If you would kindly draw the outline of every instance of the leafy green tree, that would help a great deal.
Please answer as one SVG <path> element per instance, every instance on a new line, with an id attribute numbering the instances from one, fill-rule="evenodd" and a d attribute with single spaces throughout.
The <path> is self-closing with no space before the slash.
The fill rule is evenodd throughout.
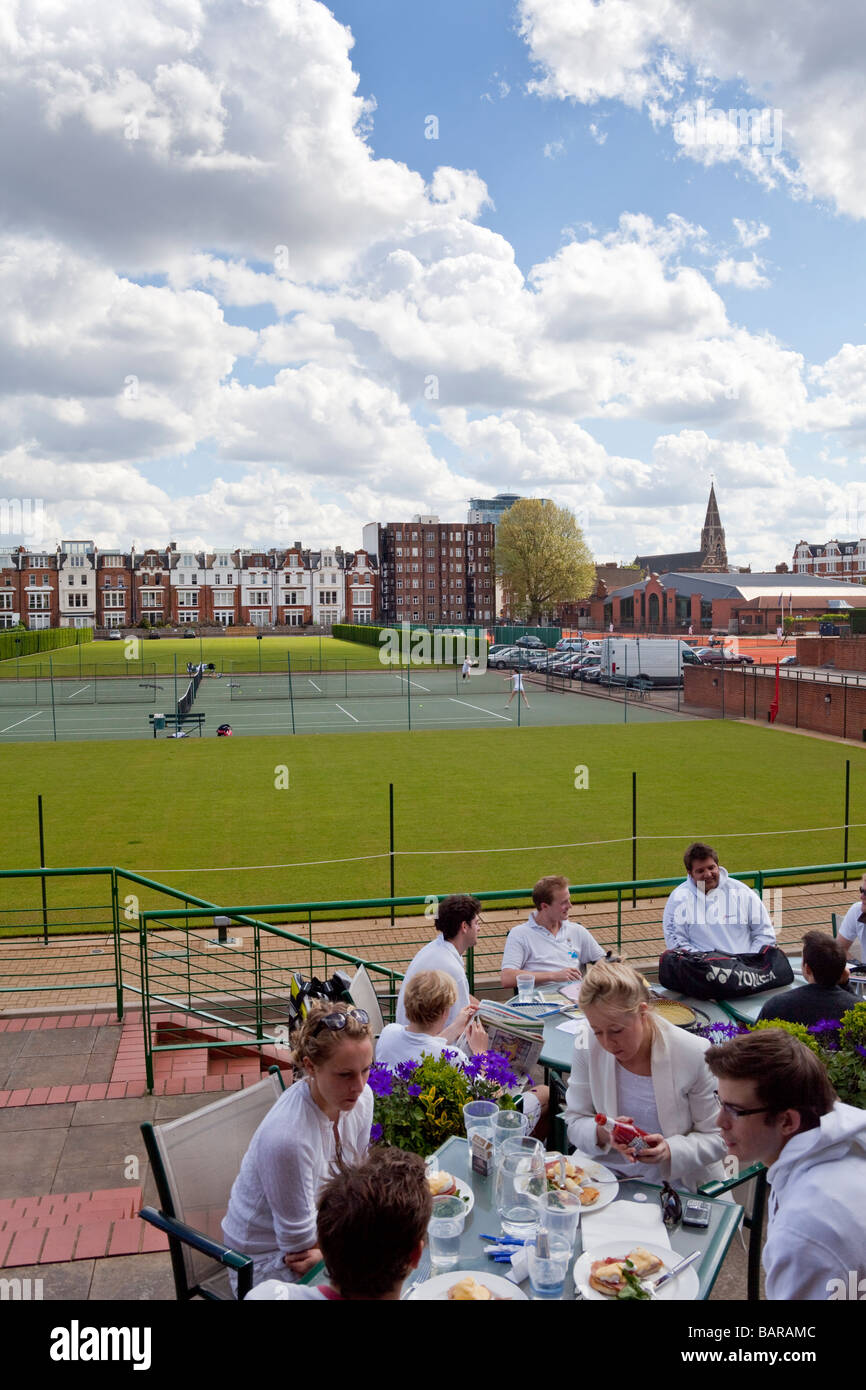
<path id="1" fill-rule="evenodd" d="M 502 515 L 496 531 L 496 566 L 499 579 L 510 597 L 513 610 L 533 624 L 539 624 L 543 613 L 560 603 L 575 602 L 587 596 L 592 590 L 595 579 L 595 563 L 571 510 L 535 499 L 521 499 Z"/>

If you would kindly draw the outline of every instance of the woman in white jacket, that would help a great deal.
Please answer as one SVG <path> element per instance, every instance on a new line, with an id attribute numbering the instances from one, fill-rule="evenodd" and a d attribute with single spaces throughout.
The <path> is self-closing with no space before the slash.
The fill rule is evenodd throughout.
<path id="1" fill-rule="evenodd" d="M 647 982 L 629 965 L 602 961 L 591 965 L 584 979 L 579 1001 L 588 1025 L 576 1037 L 565 1119 L 570 1141 L 585 1154 L 600 1158 L 615 1171 L 651 1182 L 669 1181 L 692 1192 L 704 1182 L 725 1177 L 721 1160 L 726 1146 L 718 1126 L 718 1106 L 715 1100 L 715 1081 L 704 1060 L 708 1043 L 652 1014 Z M 612 1140 L 613 1117 L 646 1130 L 647 1142 L 638 1159 L 628 1146 Z M 606 1126 L 595 1123 L 600 1112 L 609 1118 Z"/>

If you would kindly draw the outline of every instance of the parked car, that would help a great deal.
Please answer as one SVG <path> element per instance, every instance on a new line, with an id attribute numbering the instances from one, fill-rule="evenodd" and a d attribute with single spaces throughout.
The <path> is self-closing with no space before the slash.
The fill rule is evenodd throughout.
<path id="1" fill-rule="evenodd" d="M 190 627 L 184 630 L 183 635 L 184 639 L 192 639 L 197 637 L 197 634 Z"/>
<path id="2" fill-rule="evenodd" d="M 553 653 L 546 651 L 536 653 L 529 652 L 528 665 L 529 669 L 536 671 L 546 671 L 551 668 L 553 661 Z"/>
<path id="3" fill-rule="evenodd" d="M 122 633 L 118 630 L 114 629 L 108 632 L 108 640 L 114 641 L 115 640 L 119 641 L 122 640 Z"/>
<path id="4" fill-rule="evenodd" d="M 695 654 L 703 664 L 754 664 L 753 657 L 744 654 L 733 652 L 719 646 L 696 648 Z"/>
<path id="5" fill-rule="evenodd" d="M 564 653 L 569 652 L 576 653 L 583 652 L 587 644 L 586 638 L 578 638 L 576 639 L 562 639 L 556 644 L 555 651 Z"/>
<path id="6" fill-rule="evenodd" d="M 514 646 L 499 647 L 495 655 L 488 654 L 488 666 L 498 669 L 503 669 L 511 665 L 516 654 L 518 654 L 518 649 Z"/>
<path id="7" fill-rule="evenodd" d="M 588 660 L 581 665 L 576 673 L 576 678 L 584 682 L 592 682 L 599 683 L 602 671 L 601 657 Z"/>
<path id="8" fill-rule="evenodd" d="M 515 645 L 522 648 L 531 648 L 537 650 L 541 649 L 546 650 L 545 644 L 538 637 L 531 635 L 523 635 L 516 641 Z"/>
<path id="9" fill-rule="evenodd" d="M 513 644 L 506 643 L 492 644 L 488 649 L 488 663 L 498 654 L 510 650 Z"/>

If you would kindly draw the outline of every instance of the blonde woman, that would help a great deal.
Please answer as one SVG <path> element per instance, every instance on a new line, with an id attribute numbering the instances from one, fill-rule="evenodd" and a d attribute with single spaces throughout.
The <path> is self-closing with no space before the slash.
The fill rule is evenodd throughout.
<path id="1" fill-rule="evenodd" d="M 473 1017 L 471 1008 L 461 1012 L 449 1027 L 447 1021 L 457 998 L 457 990 L 453 979 L 443 971 L 420 971 L 408 980 L 404 993 L 404 1007 L 408 1021 L 406 1025 L 390 1024 L 383 1029 L 376 1046 L 376 1062 L 392 1067 L 410 1061 L 419 1061 L 424 1054 L 438 1058 L 445 1049 L 451 1047 L 465 1055 L 485 1051 L 488 1046 L 488 1037 L 481 1023 Z M 465 1030 L 467 1049 L 457 1048 L 456 1043 Z"/>
<path id="2" fill-rule="evenodd" d="M 304 1077 L 285 1091 L 256 1130 L 231 1191 L 228 1210 L 221 1227 L 227 1244 L 254 1259 L 254 1285 L 268 1278 L 294 1282 L 322 1259 L 316 1241 L 316 1200 L 320 1189 L 338 1168 L 360 1164 L 368 1148 L 373 1114 L 373 1096 L 367 1084 L 373 1057 L 373 1039 L 366 1011 L 342 1004 L 318 1000 L 292 1038 L 294 1064 Z"/>
<path id="3" fill-rule="evenodd" d="M 646 981 L 629 965 L 604 961 L 593 964 L 586 973 L 578 1002 L 588 1022 L 584 1034 L 577 1034 L 565 1116 L 570 1141 L 584 1153 L 599 1158 L 623 1176 L 638 1176 L 656 1184 L 666 1180 L 693 1191 L 702 1183 L 725 1176 L 721 1161 L 726 1145 L 717 1124 L 716 1084 L 704 1060 L 708 1042 L 673 1025 L 651 1012 L 651 996 Z M 631 1122 L 647 1133 L 647 1146 L 637 1158 L 626 1145 L 613 1141 L 612 1120 Z M 610 1122 L 603 1126 L 595 1122 L 598 1113 L 604 1113 Z"/>

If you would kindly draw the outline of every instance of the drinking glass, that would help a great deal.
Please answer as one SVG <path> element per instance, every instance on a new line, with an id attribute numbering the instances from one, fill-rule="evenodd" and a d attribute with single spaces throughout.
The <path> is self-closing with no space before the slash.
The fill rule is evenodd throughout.
<path id="1" fill-rule="evenodd" d="M 486 1138 L 492 1140 L 495 1120 L 499 1113 L 499 1107 L 496 1102 L 487 1100 L 476 1100 L 463 1105 L 464 1124 L 468 1143 L 471 1148 L 473 1134 L 480 1133 Z"/>
<path id="2" fill-rule="evenodd" d="M 432 1264 L 443 1270 L 456 1267 L 459 1261 L 460 1247 L 464 1228 L 466 1213 L 465 1204 L 461 1197 L 450 1196 L 434 1199 L 433 1212 L 428 1227 L 428 1237 L 431 1260 Z"/>
<path id="3" fill-rule="evenodd" d="M 516 979 L 519 1000 L 522 1002 L 529 1002 L 533 997 L 535 986 L 535 976 L 531 973 L 518 973 Z"/>
<path id="4" fill-rule="evenodd" d="M 548 1252 L 540 1257 L 537 1251 L 538 1237 L 525 1247 L 528 1259 L 531 1292 L 533 1300 L 557 1300 L 563 1297 L 565 1278 L 573 1253 L 573 1243 L 565 1236 L 548 1231 L 547 1236 Z"/>
<path id="5" fill-rule="evenodd" d="M 529 1126 L 529 1117 L 521 1112 L 510 1110 L 503 1110 L 494 1118 L 493 1129 L 494 1151 L 497 1156 L 504 1142 L 509 1139 L 522 1137 L 527 1133 Z"/>
<path id="6" fill-rule="evenodd" d="M 504 1234 L 523 1238 L 534 1233 L 537 1217 L 537 1202 L 546 1185 L 543 1147 L 539 1141 L 524 1137 L 510 1139 L 504 1142 L 496 1160 L 495 1197 L 497 1210 Z"/>
<path id="7" fill-rule="evenodd" d="M 581 1207 L 579 1195 L 566 1189 L 543 1192 L 537 1201 L 537 1216 L 539 1228 L 544 1229 L 552 1236 L 560 1236 L 568 1240 L 572 1249 L 576 1242 L 578 1226 L 580 1221 Z"/>

